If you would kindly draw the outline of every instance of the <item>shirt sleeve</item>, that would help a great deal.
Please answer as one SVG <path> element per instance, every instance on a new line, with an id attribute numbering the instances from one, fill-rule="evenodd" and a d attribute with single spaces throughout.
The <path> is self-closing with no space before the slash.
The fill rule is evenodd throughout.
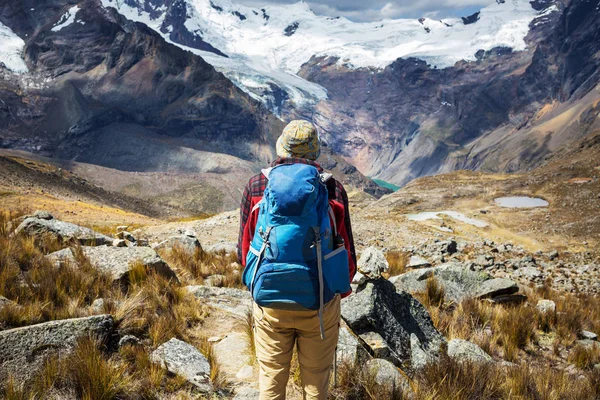
<path id="1" fill-rule="evenodd" d="M 243 255 L 242 249 L 243 249 L 244 234 L 246 226 L 251 210 L 251 197 L 250 188 L 247 184 L 243 193 L 241 202 L 240 207 L 240 224 L 238 242 L 238 257 L 240 264 L 244 265 L 245 261 Z"/>
<path id="2" fill-rule="evenodd" d="M 338 183 L 340 193 L 341 201 L 344 207 L 344 225 L 347 233 L 349 245 L 349 249 L 354 265 L 357 265 L 357 261 L 352 229 L 351 223 L 350 212 L 348 197 L 347 193 L 342 185 Z"/>

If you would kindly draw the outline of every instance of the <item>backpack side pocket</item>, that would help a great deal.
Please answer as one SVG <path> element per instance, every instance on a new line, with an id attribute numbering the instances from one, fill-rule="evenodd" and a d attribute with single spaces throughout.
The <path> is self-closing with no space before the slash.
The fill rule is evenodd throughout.
<path id="1" fill-rule="evenodd" d="M 324 255 L 323 262 L 323 271 L 325 282 L 331 292 L 341 294 L 346 293 L 351 290 L 349 268 L 348 253 L 346 249 L 342 246 L 329 253 Z"/>

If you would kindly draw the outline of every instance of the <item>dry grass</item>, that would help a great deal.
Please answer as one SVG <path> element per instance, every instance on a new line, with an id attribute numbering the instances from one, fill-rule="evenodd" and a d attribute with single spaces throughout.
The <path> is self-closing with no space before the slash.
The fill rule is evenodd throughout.
<path id="1" fill-rule="evenodd" d="M 581 344 L 577 344 L 571 351 L 569 355 L 569 362 L 581 369 L 592 369 L 595 365 L 600 363 L 600 344 L 596 345 L 592 347 L 585 346 Z"/>
<path id="2" fill-rule="evenodd" d="M 56 244 L 47 243 L 37 243 L 31 238 L 20 235 L 11 235 L 12 228 L 7 227 L 9 220 L 15 216 L 0 212 L 0 290 L 0 294 L 17 304 L 0 309 L 0 328 L 4 329 L 48 321 L 90 315 L 89 306 L 96 298 L 114 295 L 116 291 L 109 276 L 93 267 L 80 251 L 76 250 L 76 260 L 73 265 L 66 263 L 56 267 L 45 258 L 45 253 L 56 249 Z"/>
<path id="3" fill-rule="evenodd" d="M 199 348 L 202 353 L 206 357 L 210 364 L 211 368 L 211 374 L 210 378 L 214 388 L 216 389 L 220 389 L 224 388 L 227 382 L 220 370 L 215 357 L 213 344 L 209 342 L 207 338 L 202 338 L 199 342 Z"/>
<path id="4" fill-rule="evenodd" d="M 154 272 L 149 272 L 144 268 L 133 268 L 137 271 L 131 281 L 128 293 L 117 299 L 118 305 L 114 310 L 113 314 L 118 324 L 120 331 L 124 334 L 131 334 L 142 338 L 149 339 L 152 346 L 156 347 L 174 337 L 183 340 L 191 340 L 188 331 L 192 326 L 202 322 L 208 314 L 208 310 L 192 295 L 186 292 L 184 288 L 176 285 L 171 281 Z"/>
<path id="5" fill-rule="evenodd" d="M 357 399 L 374 400 L 402 400 L 407 398 L 400 388 L 395 388 L 391 385 L 381 385 L 376 382 L 377 370 L 366 368 L 362 368 L 358 365 L 343 363 L 337 370 L 337 387 L 332 389 L 329 396 L 330 400 L 353 400 Z"/>
<path id="6" fill-rule="evenodd" d="M 429 365 L 415 377 L 416 388 L 416 400 L 446 399 L 451 400 L 510 399 L 569 400 L 596 400 L 598 393 L 598 372 L 592 372 L 581 377 L 545 367 L 531 367 L 527 365 L 516 367 L 503 367 L 496 364 L 483 364 L 459 363 L 445 357 L 438 363 Z"/>
<path id="7" fill-rule="evenodd" d="M 169 264 L 172 267 L 176 270 L 184 283 L 191 285 L 198 284 L 202 284 L 206 278 L 215 275 L 222 275 L 222 279 L 216 282 L 214 286 L 224 287 L 243 288 L 244 286 L 241 280 L 241 267 L 238 263 L 237 254 L 227 254 L 223 252 L 211 253 L 198 249 L 193 253 L 191 253 L 182 247 L 176 245 L 173 249 L 166 251 L 162 251 L 161 254 Z"/>
<path id="8" fill-rule="evenodd" d="M 389 266 L 388 271 L 384 274 L 386 278 L 393 276 L 401 275 L 406 272 L 406 267 L 410 259 L 410 254 L 405 252 L 397 251 L 391 251 L 386 254 L 386 258 L 388 262 Z"/>
<path id="9" fill-rule="evenodd" d="M 248 351 L 250 359 L 250 365 L 254 365 L 256 362 L 256 346 L 254 334 L 254 319 L 252 310 L 248 309 L 246 312 L 245 317 L 243 321 L 243 325 L 244 331 L 248 345 Z"/>

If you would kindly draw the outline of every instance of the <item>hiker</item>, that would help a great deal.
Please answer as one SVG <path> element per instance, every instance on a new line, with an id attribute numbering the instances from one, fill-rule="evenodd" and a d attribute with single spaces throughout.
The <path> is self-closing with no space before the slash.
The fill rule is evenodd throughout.
<path id="1" fill-rule="evenodd" d="M 253 316 L 256 353 L 259 369 L 260 400 L 285 399 L 294 344 L 297 348 L 304 399 L 327 399 L 330 374 L 338 340 L 340 317 L 340 299 L 351 294 L 350 283 L 356 271 L 356 259 L 350 220 L 347 194 L 343 186 L 315 162 L 321 152 L 316 128 L 309 121 L 296 120 L 287 125 L 277 142 L 277 158 L 270 168 L 250 179 L 242 196 L 238 256 L 244 268 L 242 281 L 250 290 L 254 299 Z"/>

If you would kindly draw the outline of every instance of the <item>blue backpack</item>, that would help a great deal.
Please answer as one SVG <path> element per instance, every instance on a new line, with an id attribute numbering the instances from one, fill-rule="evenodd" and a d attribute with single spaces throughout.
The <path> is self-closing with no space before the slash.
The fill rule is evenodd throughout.
<path id="1" fill-rule="evenodd" d="M 262 173 L 269 179 L 261 201 L 258 205 L 259 212 L 255 234 L 246 259 L 246 266 L 242 278 L 243 282 L 249 289 L 255 302 L 262 307 L 290 310 L 319 310 L 322 338 L 324 334 L 322 319 L 323 307 L 339 293 L 345 293 L 351 290 L 348 263 L 348 255 L 342 241 L 339 240 L 332 212 L 329 205 L 328 193 L 325 182 L 328 178 L 326 174 L 321 175 L 316 167 L 304 164 L 279 165 Z M 330 220 L 334 227 L 332 233 Z"/>

